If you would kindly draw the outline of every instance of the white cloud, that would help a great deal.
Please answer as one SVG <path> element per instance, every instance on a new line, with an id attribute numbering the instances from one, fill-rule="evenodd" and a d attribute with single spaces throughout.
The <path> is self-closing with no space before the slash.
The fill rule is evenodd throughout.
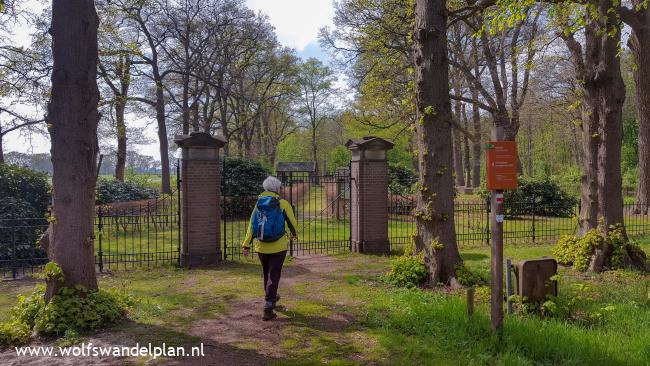
<path id="1" fill-rule="evenodd" d="M 247 0 L 247 5 L 252 9 L 261 11 L 268 16 L 271 23 L 276 29 L 279 41 L 285 45 L 295 48 L 301 52 L 308 44 L 317 40 L 318 30 L 325 26 L 331 26 L 334 12 L 332 0 Z"/>

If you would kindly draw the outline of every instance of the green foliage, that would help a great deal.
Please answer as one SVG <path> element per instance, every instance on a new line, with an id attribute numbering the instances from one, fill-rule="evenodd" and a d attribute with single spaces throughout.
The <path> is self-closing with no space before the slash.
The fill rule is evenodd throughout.
<path id="1" fill-rule="evenodd" d="M 23 295 L 18 297 L 18 304 L 12 308 L 10 312 L 13 320 L 25 324 L 32 329 L 40 312 L 45 308 L 44 293 L 45 292 L 43 286 L 38 286 L 37 289 L 27 296 Z"/>
<path id="2" fill-rule="evenodd" d="M 389 191 L 394 194 L 406 194 L 413 193 L 413 185 L 417 182 L 417 178 L 416 174 L 413 170 L 403 167 L 399 165 L 395 165 L 391 164 L 389 167 Z"/>
<path id="3" fill-rule="evenodd" d="M 601 326 L 605 323 L 607 314 L 616 311 L 616 307 L 612 305 L 605 305 L 599 302 L 600 295 L 594 289 L 591 285 L 582 283 L 573 283 L 569 292 L 571 295 L 560 297 L 550 296 L 547 300 L 541 303 L 528 302 L 526 299 L 516 295 L 511 296 L 510 299 L 518 310 L 525 314 L 536 315 L 546 318 L 552 318 L 578 325 L 591 328 L 597 326 Z"/>
<path id="4" fill-rule="evenodd" d="M 463 264 L 458 264 L 455 269 L 456 277 L 460 284 L 466 287 L 476 286 L 478 285 L 482 285 L 486 283 L 486 281 L 478 275 L 474 273 L 468 268 Z"/>
<path id="5" fill-rule="evenodd" d="M 624 170 L 622 177 L 622 182 L 624 194 L 632 194 L 636 191 L 638 184 L 639 173 L 638 172 L 638 167 L 629 168 Z"/>
<path id="6" fill-rule="evenodd" d="M 572 196 L 577 197 L 581 194 L 581 183 L 582 171 L 579 167 L 575 166 L 566 166 L 561 169 L 555 168 L 555 171 L 559 170 L 561 171 L 557 174 L 550 175 L 549 179 L 556 183 L 562 191 L 566 192 Z"/>
<path id="7" fill-rule="evenodd" d="M 62 283 L 64 280 L 64 275 L 62 269 L 55 262 L 51 261 L 46 264 L 43 268 L 42 272 L 36 276 L 39 278 L 41 278 L 49 282 L 58 282 Z"/>
<path id="8" fill-rule="evenodd" d="M 561 189 L 558 184 L 547 178 L 539 179 L 533 179 L 520 177 L 517 190 L 506 191 L 504 195 L 504 207 L 506 215 L 513 216 L 532 215 L 558 217 L 569 217 L 573 215 L 575 207 L 578 203 L 577 199 Z M 484 189 L 478 193 L 485 198 L 489 197 L 489 191 Z"/>
<path id="9" fill-rule="evenodd" d="M 31 333 L 30 328 L 26 324 L 19 321 L 12 321 L 5 323 L 0 323 L 0 348 L 23 344 L 28 341 Z"/>
<path id="10" fill-rule="evenodd" d="M 18 259 L 28 260 L 32 258 L 44 258 L 45 254 L 43 250 L 34 246 L 47 224 L 46 218 L 48 207 L 51 201 L 50 196 L 50 188 L 46 174 L 35 172 L 29 169 L 0 163 L 0 226 L 7 226 L 13 228 L 12 230 L 0 230 L 0 260 L 5 260 L 11 258 L 15 255 Z"/>
<path id="11" fill-rule="evenodd" d="M 578 238 L 573 235 L 565 235 L 560 238 L 556 244 L 552 252 L 558 263 L 565 265 L 572 265 L 575 259 L 575 249 L 577 245 Z"/>
<path id="12" fill-rule="evenodd" d="M 258 195 L 263 189 L 261 184 L 270 173 L 262 164 L 254 160 L 230 157 L 227 157 L 224 162 L 224 178 L 223 195 L 228 197 Z"/>
<path id="13" fill-rule="evenodd" d="M 637 167 L 639 162 L 639 136 L 638 138 L 639 130 L 639 125 L 636 118 L 628 118 L 624 120 L 623 127 L 623 141 L 621 155 L 621 159 L 622 169 L 624 172 L 630 169 L 633 169 Z"/>
<path id="14" fill-rule="evenodd" d="M 79 333 L 78 331 L 71 329 L 69 329 L 65 331 L 65 332 L 62 339 L 57 342 L 58 347 L 68 347 L 76 345 L 81 343 L 84 339 Z"/>
<path id="15" fill-rule="evenodd" d="M 612 254 L 606 266 L 610 269 L 620 269 L 624 267 L 624 258 L 627 252 L 633 252 L 640 253 L 644 258 L 645 255 L 638 245 L 629 242 L 625 236 L 623 227 L 612 227 L 604 237 L 602 228 L 596 228 L 589 231 L 582 237 L 578 238 L 574 236 L 563 236 L 557 243 L 552 252 L 560 264 L 571 265 L 578 271 L 587 271 L 593 253 L 596 248 L 604 244 L 611 249 Z"/>
<path id="16" fill-rule="evenodd" d="M 99 328 L 107 324 L 112 323 L 122 318 L 125 314 L 128 301 L 119 295 L 101 290 L 97 291 L 89 291 L 82 289 L 75 289 L 63 287 L 46 305 L 43 299 L 43 289 L 38 289 L 30 295 L 19 299 L 19 304 L 12 310 L 15 320 L 25 324 L 39 333 L 48 334 L 62 334 L 70 330 L 90 330 Z"/>
<path id="17" fill-rule="evenodd" d="M 422 253 L 415 255 L 407 250 L 403 255 L 396 258 L 391 261 L 391 270 L 382 277 L 384 281 L 392 285 L 398 287 L 415 288 L 424 284 L 427 278 L 427 274 Z"/>
<path id="18" fill-rule="evenodd" d="M 125 182 L 121 182 L 115 179 L 108 179 L 102 178 L 97 181 L 96 189 L 97 193 L 96 202 L 99 204 L 105 204 L 115 202 L 119 202 L 141 200 L 159 198 L 159 193 L 157 189 L 153 188 L 148 184 L 140 181 L 133 181 L 125 180 Z"/>
<path id="19" fill-rule="evenodd" d="M 328 160 L 327 161 L 327 172 L 331 174 L 335 173 L 336 169 L 340 167 L 347 167 L 351 159 L 351 151 L 344 146 L 340 145 L 330 151 Z"/>
<path id="20" fill-rule="evenodd" d="M 8 211 L 0 210 L 0 219 L 10 216 L 15 217 L 27 217 L 38 218 L 45 217 L 50 201 L 50 188 L 47 177 L 44 173 L 39 173 L 26 168 L 10 165 L 0 163 L 0 200 L 4 203 L 11 200 L 12 204 L 2 205 L 8 209 Z M 15 214 L 10 214 L 11 210 L 16 210 Z"/>

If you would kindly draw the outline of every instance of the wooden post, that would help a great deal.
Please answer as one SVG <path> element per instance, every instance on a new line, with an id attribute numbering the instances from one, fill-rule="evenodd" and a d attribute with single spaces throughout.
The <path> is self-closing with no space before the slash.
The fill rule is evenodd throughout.
<path id="1" fill-rule="evenodd" d="M 510 258 L 506 258 L 506 300 L 507 312 L 508 314 L 512 314 L 513 310 L 512 301 L 511 303 L 510 297 L 513 293 L 512 292 L 512 263 Z"/>
<path id="2" fill-rule="evenodd" d="M 467 310 L 468 316 L 472 316 L 474 312 L 474 300 L 475 288 L 470 286 L 467 290 Z"/>
<path id="3" fill-rule="evenodd" d="M 518 161 L 516 143 L 511 141 L 504 142 L 504 129 L 500 126 L 496 126 L 493 131 L 493 141 L 489 143 L 486 155 L 487 187 L 491 192 L 490 202 L 491 210 L 490 220 L 491 228 L 491 324 L 499 339 L 501 339 L 503 328 L 503 251 L 504 189 L 517 189 L 517 167 Z"/>
<path id="4" fill-rule="evenodd" d="M 500 337 L 502 333 L 503 321 L 503 252 L 503 206 L 502 202 L 497 202 L 503 195 L 503 190 L 496 190 L 491 192 L 491 223 L 492 229 L 491 252 L 491 322 L 492 326 Z"/>

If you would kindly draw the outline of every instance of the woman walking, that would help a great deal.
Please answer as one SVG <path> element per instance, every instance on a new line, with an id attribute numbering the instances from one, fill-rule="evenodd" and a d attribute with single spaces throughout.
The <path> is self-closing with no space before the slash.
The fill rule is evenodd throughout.
<path id="1" fill-rule="evenodd" d="M 242 244 L 244 255 L 248 257 L 252 243 L 259 257 L 263 270 L 265 301 L 263 312 L 263 320 L 270 320 L 276 317 L 274 310 L 279 299 L 277 292 L 282 268 L 287 252 L 290 239 L 286 232 L 290 232 L 291 239 L 298 239 L 296 230 L 297 224 L 291 204 L 287 201 L 280 198 L 282 184 L 277 178 L 270 176 L 263 181 L 264 191 L 259 196 L 255 207 L 250 218 L 246 235 Z"/>

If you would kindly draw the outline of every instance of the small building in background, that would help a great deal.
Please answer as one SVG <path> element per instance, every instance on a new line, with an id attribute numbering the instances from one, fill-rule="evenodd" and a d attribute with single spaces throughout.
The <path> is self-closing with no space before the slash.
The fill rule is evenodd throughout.
<path id="1" fill-rule="evenodd" d="M 276 172 L 277 176 L 281 181 L 285 182 L 291 177 L 292 181 L 303 180 L 309 182 L 313 181 L 316 175 L 316 166 L 315 162 L 279 162 L 276 167 Z"/>

